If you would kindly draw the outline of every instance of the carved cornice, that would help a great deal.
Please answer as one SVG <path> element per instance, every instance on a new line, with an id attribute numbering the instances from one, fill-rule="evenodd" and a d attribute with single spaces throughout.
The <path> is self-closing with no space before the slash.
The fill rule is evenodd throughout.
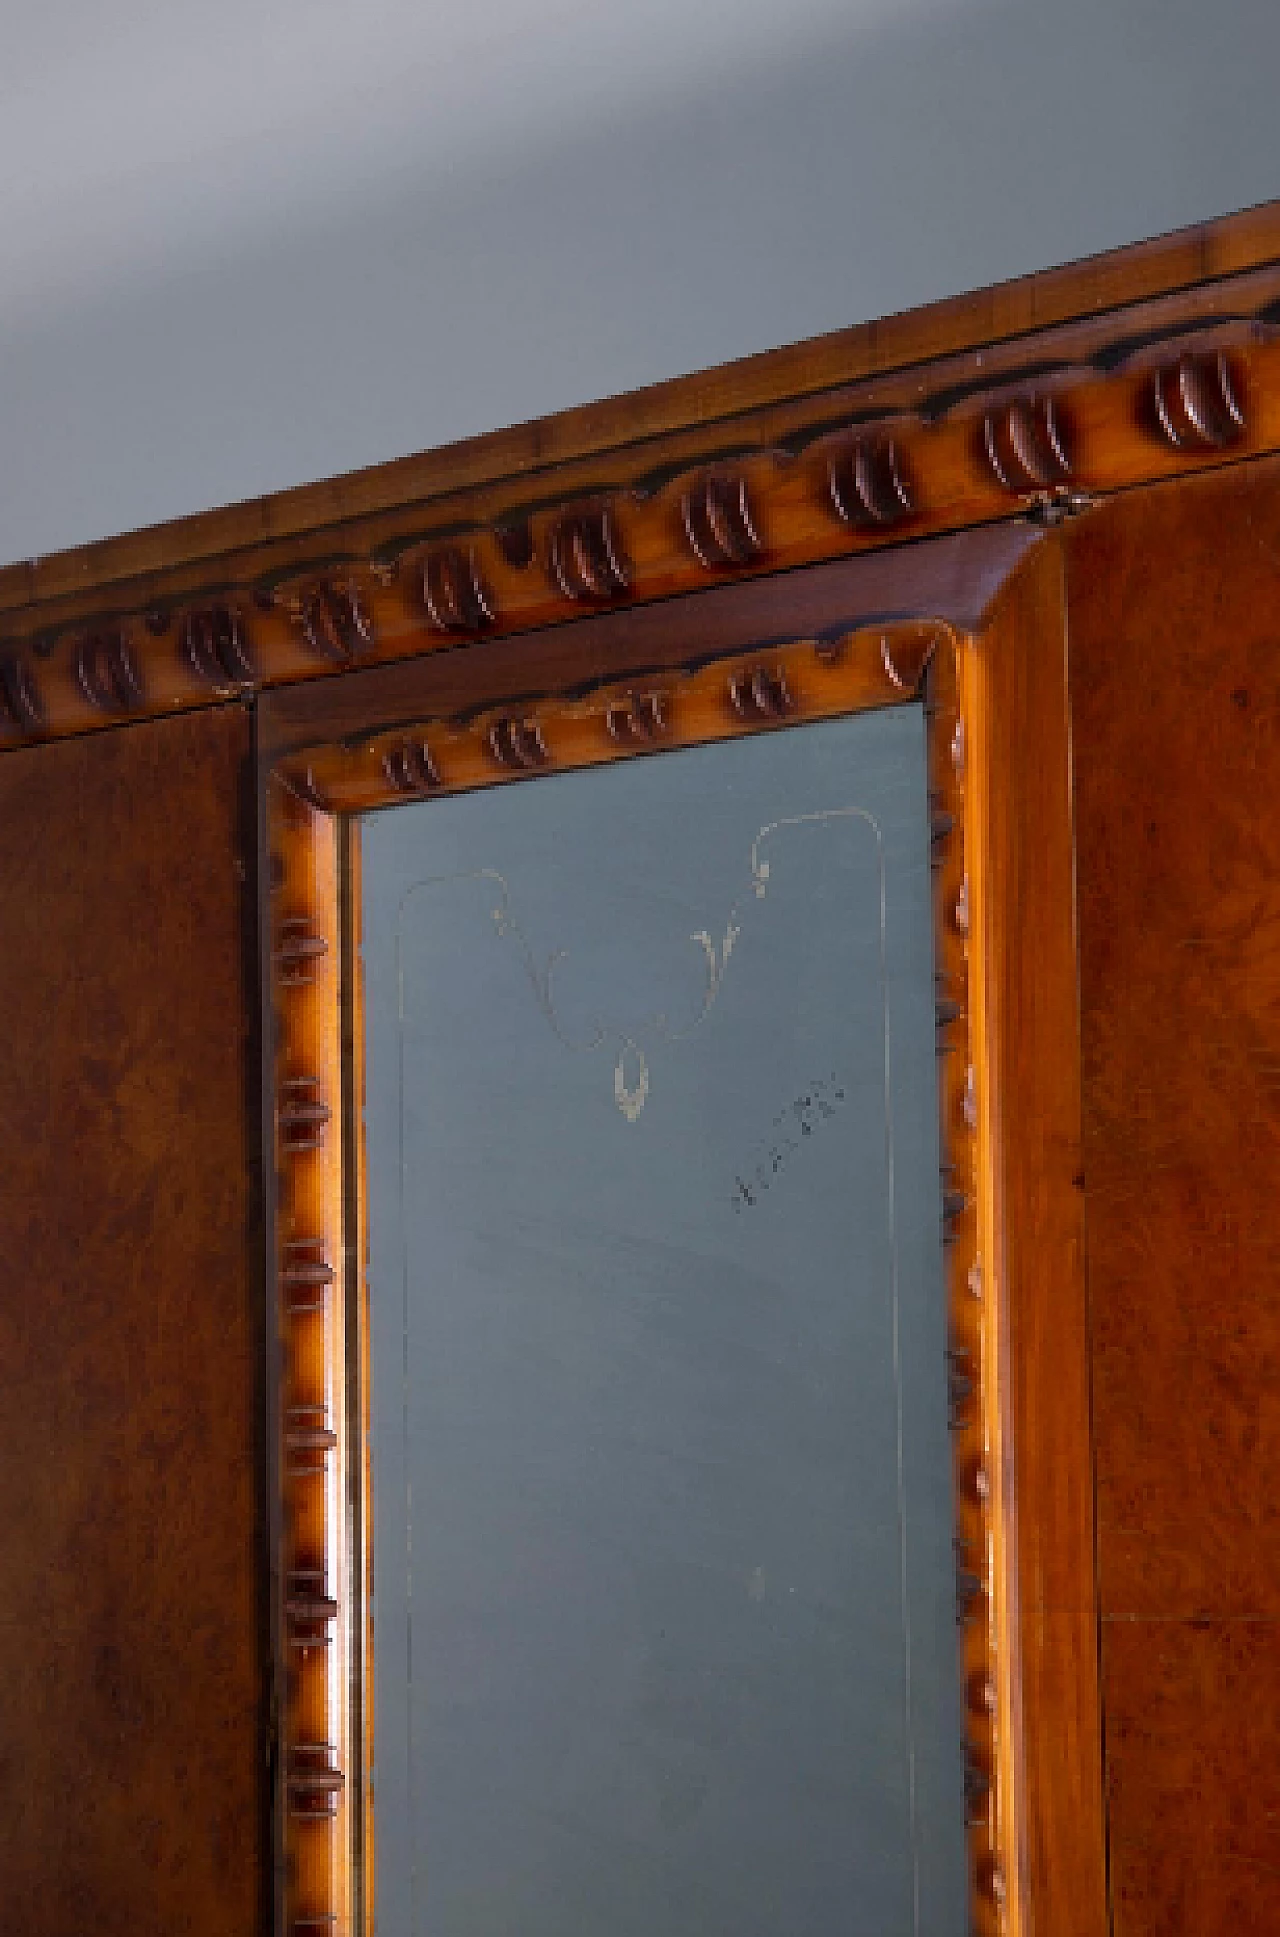
<path id="1" fill-rule="evenodd" d="M 1117 489 L 1280 447 L 1280 340 L 1273 296 L 1261 312 L 1140 343 L 1121 335 L 1083 356 L 1035 364 L 1035 342 L 1000 349 L 990 379 L 972 357 L 957 384 L 922 372 L 909 408 L 886 400 L 884 384 L 841 396 L 845 420 L 831 423 L 831 400 L 810 399 L 781 426 L 776 411 L 737 423 L 740 450 L 583 488 L 575 475 L 550 473 L 551 499 L 509 484 L 489 517 L 413 511 L 316 535 L 325 555 L 307 559 L 271 546 L 220 564 L 221 582 L 194 590 L 120 587 L 118 609 L 88 617 L 35 606 L 0 619 L 0 746 L 71 733 L 337 671 L 562 622 L 569 617 L 1015 515 L 1056 518 Z M 517 738 L 502 747 L 506 763 L 529 764 Z"/>

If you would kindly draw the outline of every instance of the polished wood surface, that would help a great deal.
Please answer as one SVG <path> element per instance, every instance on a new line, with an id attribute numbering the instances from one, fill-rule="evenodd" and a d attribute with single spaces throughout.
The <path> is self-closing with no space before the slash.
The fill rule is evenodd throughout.
<path id="1" fill-rule="evenodd" d="M 753 411 L 963 354 L 1192 288 L 1208 293 L 1221 280 L 1280 261 L 1280 207 L 1270 204 L 1114 252 L 652 386 L 637 393 L 577 407 L 546 419 L 350 474 L 43 558 L 13 563 L 0 573 L 0 611 L 71 594 L 91 594 L 134 576 L 172 572 L 180 566 L 398 509 L 409 502 L 424 503 L 596 459 L 642 440 L 659 440 L 700 428 L 722 444 L 725 423 Z"/>
<path id="2" fill-rule="evenodd" d="M 0 1111 L 0 1363 L 9 1387 L 0 1457 L 11 1673 L 0 1696 L 5 1916 L 23 1931 L 261 1929 L 272 1890 L 267 1795 L 288 1807 L 288 1770 L 275 1783 L 268 1660 L 289 1661 L 285 1616 L 270 1638 L 259 1135 L 254 803 L 244 775 L 254 714 L 264 762 L 377 732 L 926 612 L 979 637 L 963 700 L 985 741 L 990 793 L 965 799 L 989 895 L 972 945 L 993 1053 L 981 1093 L 1001 1166 L 978 1180 L 1000 1303 L 1005 1494 L 1016 1479 L 1007 1561 L 1018 1589 L 996 1657 L 1021 1708 L 1017 1876 L 1036 1937 L 1107 1929 L 1105 1833 L 1115 1936 L 1269 1929 L 1280 1903 L 1271 1661 L 1280 1618 L 1275 1179 L 1280 1131 L 1280 699 L 1273 620 L 1280 545 L 1279 375 L 1280 209 L 1275 209 L 371 472 L 0 571 L 0 986 L 11 1044 Z M 640 570 L 620 589 L 609 549 L 621 530 Z M 472 553 L 503 614 L 479 626 Z M 923 515 L 896 488 L 925 453 Z M 327 1768 L 303 1763 L 297 1795 L 329 1796 Z M 289 1618 L 329 1624 L 313 1581 Z"/>
<path id="3" fill-rule="evenodd" d="M 348 1301 L 358 1298 L 359 1271 L 348 1257 L 348 1187 L 343 1142 L 351 1102 L 344 1089 L 338 824 L 272 780 L 265 803 L 269 882 L 261 921 L 269 944 L 272 1057 L 264 1085 L 275 1130 L 274 1184 L 267 1207 L 273 1257 L 272 1357 L 280 1363 L 280 1385 L 269 1428 L 279 1452 L 276 1647 L 280 1765 L 275 1803 L 280 1834 L 279 1928 L 302 1937 L 334 1918 L 333 1937 L 351 1932 L 355 1880 L 353 1864 L 353 1736 L 360 1727 L 360 1707 L 350 1701 L 353 1626 L 352 1570 L 364 1567 L 352 1554 L 352 1479 L 362 1453 L 350 1430 L 347 1375 Z"/>
<path id="4" fill-rule="evenodd" d="M 372 732 L 511 702 L 674 669 L 767 641 L 831 635 L 859 625 L 925 614 L 942 618 L 959 630 L 976 629 L 1011 568 L 1043 535 L 1030 522 L 1016 522 L 876 554 L 580 619 L 577 623 L 515 638 L 479 641 L 462 652 L 445 652 L 352 672 L 339 679 L 275 688 L 261 695 L 257 714 L 260 751 L 270 760 L 322 740 L 354 744 Z"/>
<path id="5" fill-rule="evenodd" d="M 1280 1238 L 1276 1182 L 1280 1145 L 1280 672 L 1275 639 L 1275 590 L 1280 562 L 1280 467 L 1271 461 L 1210 480 L 1134 495 L 1078 523 L 1067 542 L 1076 777 L 1088 1267 L 1093 1326 L 1099 1552 L 1113 1877 L 1118 1937 L 1182 1929 L 1211 1934 L 1269 1927 L 1280 1913 L 1280 1781 L 1262 1746 L 1274 1738 L 1274 1655 L 1280 1636 L 1280 1327 L 1274 1290 Z"/>
<path id="6" fill-rule="evenodd" d="M 756 403 L 708 420 L 693 405 L 685 423 L 648 433 L 621 417 L 614 445 L 559 449 L 555 419 L 535 428 L 536 463 L 418 496 L 409 489 L 391 504 L 277 536 L 269 505 L 244 542 L 202 550 L 218 519 L 187 525 L 155 566 L 103 582 L 88 550 L 0 578 L 0 746 L 96 730 L 363 665 L 394 662 L 494 634 L 521 634 L 603 608 L 623 609 L 713 584 L 871 552 L 910 539 L 1002 520 L 1014 512 L 1052 522 L 1102 495 L 1280 450 L 1280 264 L 1262 254 L 1242 268 L 1150 293 L 1150 257 L 1141 249 L 1111 277 L 1077 279 L 1099 299 L 1086 312 L 971 345 L 966 340 L 878 374 L 827 386 L 799 380 L 788 353 L 764 363 L 771 375 Z M 1200 260 L 1218 259 L 1202 237 Z"/>
<path id="7" fill-rule="evenodd" d="M 1001 1304 L 1006 1490 L 1012 1501 L 1016 1592 L 1012 1628 L 1018 1663 L 1018 1784 L 1029 1932 L 1035 1937 L 1102 1937 L 1107 1928 L 1091 1440 L 1089 1343 L 1083 1263 L 1080 1098 L 1073 921 L 1070 723 L 1067 700 L 1062 552 L 1056 533 L 1024 558 L 997 599 L 979 636 L 972 699 L 975 731 L 985 739 L 981 864 L 989 885 L 980 963 L 991 1050 L 983 1094 L 997 1162 L 996 1218 L 986 1294 Z"/>
<path id="8" fill-rule="evenodd" d="M 265 1763 L 269 1740 L 263 1635 L 261 1263 L 245 930 L 254 891 L 248 717 L 238 707 L 15 755 L 0 764 L 0 878 L 5 886 L 0 991 L 7 1041 L 0 1115 L 0 1369 L 0 1557 L 5 1674 L 0 1679 L 0 1924 L 27 1937 L 166 1931 L 234 1937 L 262 1929 L 266 1906 Z"/>
<path id="9" fill-rule="evenodd" d="M 637 754 L 869 701 L 887 702 L 912 689 L 933 643 L 964 615 L 974 642 L 935 653 L 933 783 L 941 825 L 964 826 L 964 849 L 937 848 L 940 1000 L 969 1021 L 972 1048 L 948 1040 L 942 1063 L 956 1346 L 983 1396 L 978 1439 L 959 1442 L 960 1571 L 975 1599 L 966 1630 L 966 1695 L 973 1764 L 994 1786 L 974 1825 L 979 1926 L 996 1929 L 995 1894 L 1008 1932 L 1100 1934 L 1106 1927 L 1088 1348 L 1083 1271 L 1069 745 L 1061 540 L 1027 526 L 950 538 L 874 558 L 583 621 L 575 626 L 264 695 L 258 740 L 266 770 L 287 783 L 276 810 L 273 850 L 305 872 L 305 827 L 350 812 L 460 786 L 524 783 L 536 772 Z M 308 914 L 317 933 L 336 927 L 336 903 Z M 758 674 L 767 702 L 748 705 Z M 858 613 L 896 615 L 858 627 Z"/>
<path id="10" fill-rule="evenodd" d="M 623 448 L 592 470 L 569 462 L 538 479 L 500 482 L 480 498 L 435 501 L 227 556 L 202 570 L 182 564 L 162 580 L 130 581 L 102 600 L 39 600 L 6 616 L 0 647 L 0 742 L 78 733 L 285 683 L 331 677 L 338 668 L 398 661 L 495 634 L 521 634 L 604 608 L 624 609 L 711 585 L 879 550 L 901 540 L 998 521 L 1015 511 L 1051 523 L 1102 494 L 1280 449 L 1280 268 L 1275 267 L 917 368 L 910 375 L 769 407 L 709 443 L 703 430 Z"/>

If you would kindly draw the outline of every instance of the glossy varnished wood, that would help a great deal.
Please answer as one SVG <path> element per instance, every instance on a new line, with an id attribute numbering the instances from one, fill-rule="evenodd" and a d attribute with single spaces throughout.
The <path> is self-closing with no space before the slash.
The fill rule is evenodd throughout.
<path id="1" fill-rule="evenodd" d="M 941 840 L 935 855 L 946 1208 L 957 1364 L 977 1385 L 978 1409 L 957 1444 L 958 1590 L 965 1609 L 965 1696 L 972 1768 L 991 1785 L 971 1830 L 978 1925 L 1017 1933 L 1102 1932 L 1105 1915 L 1088 1346 L 1082 1255 L 1070 776 L 1060 542 L 1027 526 L 922 544 L 885 557 L 704 595 L 268 696 L 259 734 L 281 852 L 306 864 L 308 825 L 408 798 L 491 784 L 527 784 L 538 772 L 614 759 L 902 697 L 931 658 L 932 779 Z M 974 639 L 959 650 L 947 628 L 961 611 L 972 619 Z M 943 609 L 915 620 L 902 616 L 932 587 Z M 943 830 L 964 828 L 954 853 Z M 787 617 L 809 631 L 787 639 Z"/>
<path id="2" fill-rule="evenodd" d="M 262 695 L 258 711 L 260 751 L 269 760 L 322 740 L 343 743 L 377 730 L 435 715 L 444 717 L 683 666 L 758 644 L 826 634 L 925 611 L 961 630 L 976 628 L 1010 570 L 1042 534 L 1031 521 L 1015 521 L 970 534 L 929 540 L 857 560 L 845 561 L 583 619 L 572 625 L 511 639 L 483 640 L 466 648 L 353 672 L 340 679 L 274 689 Z"/>
<path id="3" fill-rule="evenodd" d="M 193 548 L 160 571 L 58 590 L 46 572 L 39 590 L 7 607 L 0 636 L 0 744 L 91 731 L 124 719 L 207 705 L 238 692 L 323 677 L 358 663 L 392 663 L 488 635 L 527 633 L 597 609 L 628 607 L 722 582 L 875 551 L 902 539 L 996 522 L 1018 509 L 1050 519 L 1106 493 L 1280 449 L 1280 265 L 1266 263 L 1146 300 L 1139 252 L 1131 297 L 1103 313 L 936 355 L 858 382 L 788 390 L 789 358 L 769 363 L 774 389 L 735 414 L 560 455 L 523 470 L 212 554 L 200 549 L 199 527 L 184 527 Z M 555 422 L 538 427 L 553 446 Z M 91 551 L 72 561 L 90 572 Z"/>
<path id="4" fill-rule="evenodd" d="M 988 615 L 976 652 L 973 710 L 985 743 L 980 862 L 989 883 L 981 964 L 991 1054 L 982 1099 L 990 1113 L 998 1174 L 990 1295 L 1001 1300 L 1007 1471 L 1015 1547 L 1019 1794 L 1026 1893 L 1033 1937 L 1101 1937 L 1107 1928 L 1087 1309 L 1084 1278 L 1071 811 L 1071 742 L 1067 703 L 1062 558 L 1056 534 L 1022 560 Z"/>
<path id="5" fill-rule="evenodd" d="M 114 583 L 276 541 L 293 539 L 322 528 L 561 467 L 644 440 L 671 437 L 700 426 L 722 440 L 722 424 L 748 412 L 878 377 L 1083 319 L 1097 318 L 1120 305 L 1158 300 L 1191 287 L 1201 288 L 1280 260 L 1280 213 L 1270 205 L 1129 248 L 653 386 L 636 394 L 581 406 L 547 419 L 348 475 L 44 558 L 11 564 L 0 575 L 0 611 L 70 595 L 91 595 Z"/>
<path id="6" fill-rule="evenodd" d="M 164 1931 L 242 1937 L 262 1930 L 266 1907 L 265 1784 L 269 1717 L 261 1627 L 264 1579 L 260 1421 L 263 1355 L 257 1157 L 250 1110 L 253 1052 L 244 942 L 253 904 L 249 721 L 239 707 L 15 755 L 0 769 L 0 879 L 5 884 L 0 987 L 6 1046 L 0 1132 L 0 1563 L 5 1671 L 0 1680 L 0 1923 L 25 1937 Z"/>
<path id="7" fill-rule="evenodd" d="M 1273 1667 L 1280 1607 L 1280 1333 L 1274 1311 L 1280 1118 L 1280 686 L 1276 637 L 1280 448 L 1280 213 L 1275 209 L 370 472 L 0 572 L 0 994 L 10 1042 L 0 1114 L 0 1362 L 7 1384 L 0 1463 L 9 1673 L 0 1688 L 1 1920 L 25 1931 L 259 1929 L 269 1897 L 266 1795 L 304 1814 L 282 1882 L 307 1937 L 309 1909 L 358 1891 L 308 1810 L 368 1801 L 332 1781 L 346 1589 L 368 1562 L 344 1503 L 305 1475 L 278 1536 L 274 1653 L 290 1742 L 307 1753 L 275 1771 L 266 1660 L 262 1342 L 252 807 L 245 808 L 246 711 L 225 696 L 255 687 L 264 766 L 320 741 L 343 773 L 377 740 L 377 772 L 407 795 L 430 770 L 399 746 L 400 729 L 497 710 L 494 774 L 525 781 L 531 717 L 609 685 L 622 736 L 642 733 L 648 680 L 737 654 L 739 680 L 784 641 L 813 646 L 923 613 L 977 640 L 959 660 L 958 699 L 978 756 L 959 793 L 974 929 L 950 964 L 981 1042 L 972 1101 L 987 1152 L 950 1188 L 988 1300 L 977 1365 L 994 1420 L 983 1579 L 1011 1587 L 990 1630 L 996 1687 L 971 1689 L 974 1739 L 997 1779 L 991 1821 L 1011 1931 L 1097 1937 L 1106 1927 L 1104 1796 L 1116 1937 L 1268 1929 L 1276 1914 Z M 311 838 L 322 815 L 293 793 L 286 870 L 269 907 L 264 983 L 288 1025 L 268 1115 L 285 1127 L 273 1262 L 281 1306 L 280 1460 L 341 1447 L 342 1300 L 358 1283 L 359 1219 L 312 1140 L 320 1101 L 339 1141 L 357 1125 L 331 985 L 317 1032 L 312 929 L 323 902 L 328 985 L 338 968 L 337 850 Z M 284 1409 L 320 1401 L 334 1444 L 288 1443 Z M 317 1321 L 313 1212 L 330 1247 Z M 1076 896 L 1084 1069 L 1076 1022 Z M 970 1109 L 947 1069 L 946 1109 Z"/>
<path id="8" fill-rule="evenodd" d="M 1275 1180 L 1280 1157 L 1280 690 L 1275 597 L 1280 571 L 1280 467 L 1268 462 L 1207 482 L 1145 493 L 1096 513 L 1070 533 L 1071 673 L 1075 721 L 1089 1278 L 1093 1313 L 1104 1690 L 1117 1937 L 1192 1928 L 1205 1936 L 1272 1926 L 1280 1900 L 1276 1834 L 1280 1797 L 1273 1747 L 1280 1612 L 1280 1324 L 1274 1295 L 1280 1236 Z"/>
<path id="9" fill-rule="evenodd" d="M 582 627 L 568 638 L 569 691 L 503 690 L 478 651 L 460 660 L 454 718 L 407 718 L 390 731 L 349 692 L 341 741 L 328 731 L 284 752 L 270 730 L 259 741 L 269 857 L 277 1187 L 273 1219 L 284 1374 L 278 1425 L 282 1439 L 281 1626 L 295 1651 L 282 1667 L 282 1929 L 301 1937 L 326 1924 L 340 1937 L 372 1891 L 378 1812 L 370 1784 L 369 1702 L 377 1648 L 366 1592 L 377 1566 L 363 1521 L 368 1460 L 359 1451 L 368 1387 L 345 1373 L 368 1355 L 352 1316 L 365 1302 L 361 1151 L 351 1150 L 341 1190 L 341 1034 L 359 1029 L 360 993 L 350 926 L 345 955 L 351 987 L 341 1002 L 333 962 L 344 892 L 334 857 L 346 848 L 348 924 L 359 827 L 345 818 L 375 807 L 608 762 L 924 696 L 927 714 L 944 1168 L 941 1199 L 948 1274 L 957 1575 L 972 1928 L 985 1937 L 1029 1928 L 1021 1875 L 1014 1716 L 1018 1642 L 1009 1608 L 1011 1484 L 1004 1485 L 998 1296 L 975 1296 L 992 1243 L 990 1134 L 975 1099 L 989 1063 L 968 1005 L 972 891 L 985 906 L 988 883 L 971 879 L 966 856 L 975 807 L 985 801 L 983 734 L 968 739 L 963 712 L 974 651 L 941 616 L 898 617 L 851 629 L 829 602 L 820 636 L 776 641 L 764 624 L 770 604 L 757 596 L 752 648 L 735 656 L 706 655 L 707 626 L 688 626 L 678 606 L 665 607 L 665 671 L 599 689 L 586 683 L 598 649 Z M 327 1630 L 292 1634 L 288 1583 L 302 1566 L 331 1613 Z M 952 592 L 963 603 L 982 605 L 993 546 L 978 544 Z M 348 1047 L 347 1117 L 358 1140 L 361 1052 Z M 752 613 L 720 594 L 735 623 L 752 636 Z M 616 674 L 635 641 L 604 653 Z M 294 1457 L 295 1427 L 309 1424 L 304 1459 Z M 347 1675 L 348 1651 L 363 1665 L 361 1687 Z M 363 699 L 377 701 L 377 679 L 365 676 Z M 1006 533 L 1005 557 L 1025 550 Z"/>
<path id="10" fill-rule="evenodd" d="M 1275 1185 L 1280 1149 L 1280 689 L 1275 596 L 1280 577 L 1280 467 L 1268 463 L 1211 483 L 1143 494 L 1085 521 L 1070 534 L 1071 666 L 1076 738 L 1089 1269 L 1094 1303 L 1101 1594 L 1108 1617 L 1280 1618 L 1280 1324 L 1274 1292 L 1280 1233 Z"/>
<path id="11" fill-rule="evenodd" d="M 361 1712 L 351 1701 L 351 1482 L 361 1454 L 350 1445 L 346 1367 L 349 1285 L 343 1143 L 346 1120 L 342 1066 L 342 960 L 337 824 L 272 780 L 265 803 L 269 877 L 263 919 L 270 954 L 270 1103 L 274 1124 L 274 1187 L 270 1209 L 273 1262 L 272 1356 L 279 1361 L 279 1397 L 270 1426 L 278 1451 L 281 1518 L 278 1538 L 276 1648 L 281 1760 L 276 1794 L 282 1862 L 277 1927 L 292 1937 L 310 1937 L 313 1925 L 344 1937 L 352 1930 L 352 1736 Z"/>

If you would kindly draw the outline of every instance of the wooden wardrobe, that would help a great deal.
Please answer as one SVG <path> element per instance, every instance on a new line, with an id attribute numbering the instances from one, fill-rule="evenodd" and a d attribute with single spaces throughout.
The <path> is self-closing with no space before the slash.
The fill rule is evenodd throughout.
<path id="1" fill-rule="evenodd" d="M 341 1857 L 307 1898 L 291 1810 L 353 1787 L 353 1769 L 320 1758 L 294 1712 L 298 1623 L 346 1618 L 323 1580 L 304 1607 L 290 1558 L 289 1274 L 280 1177 L 314 1122 L 341 1117 L 338 1036 L 304 1076 L 279 1064 L 291 974 L 326 937 L 280 879 L 282 845 L 307 840 L 305 867 L 341 871 L 343 850 L 311 821 L 433 787 L 431 721 L 479 722 L 472 759 L 498 780 L 554 759 L 562 696 L 595 690 L 623 754 L 655 725 L 645 694 L 715 676 L 747 729 L 769 730 L 796 687 L 787 652 L 851 640 L 877 679 L 917 692 L 936 639 L 955 638 L 985 747 L 967 862 L 988 883 L 981 952 L 1000 1389 L 982 1395 L 997 1466 L 962 1512 L 1001 1508 L 972 1565 L 998 1616 L 970 1702 L 998 1802 L 972 1839 L 975 1926 L 1051 1937 L 1203 1937 L 1280 1929 L 1280 333 L 1280 206 L 345 478 L 0 570 L 0 1006 L 7 1044 L 0 1104 L 0 1473 L 6 1670 L 0 1691 L 0 1924 L 19 1933 L 345 1934 L 356 1912 Z M 360 1275 L 351 1223 L 326 1269 Z M 347 1378 L 336 1344 L 315 1377 Z"/>

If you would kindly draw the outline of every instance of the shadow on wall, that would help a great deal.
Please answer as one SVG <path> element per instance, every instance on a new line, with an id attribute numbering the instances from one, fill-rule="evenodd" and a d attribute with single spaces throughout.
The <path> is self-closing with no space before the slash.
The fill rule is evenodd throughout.
<path id="1" fill-rule="evenodd" d="M 1075 0 L 1070 8 L 1026 0 L 969 6 L 809 45 L 714 90 L 678 93 L 678 48 L 671 96 L 611 128 L 514 156 L 500 151 L 462 177 L 389 179 L 379 197 L 329 196 L 320 216 L 223 241 L 201 261 L 179 252 L 34 323 L 0 330 L 0 557 L 26 556 L 421 449 L 1157 233 L 1280 194 L 1280 126 L 1272 99 L 1280 55 L 1280 6 L 1264 0 Z"/>

